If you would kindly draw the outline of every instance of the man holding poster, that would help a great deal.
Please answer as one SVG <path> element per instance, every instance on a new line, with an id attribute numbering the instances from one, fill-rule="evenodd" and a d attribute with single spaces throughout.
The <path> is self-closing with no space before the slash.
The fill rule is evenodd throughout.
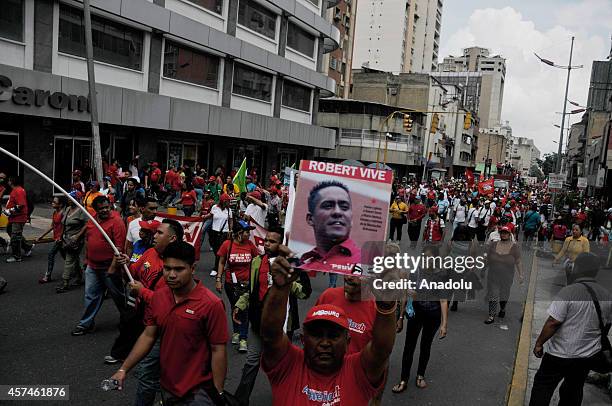
<path id="1" fill-rule="evenodd" d="M 330 272 L 336 274 L 351 274 L 355 263 L 368 265 L 375 253 L 363 252 L 365 243 L 385 240 L 388 212 L 388 202 L 391 194 L 392 172 L 384 170 L 313 161 L 301 161 L 300 176 L 291 225 L 290 249 L 299 255 L 302 269 Z M 311 229 L 313 233 L 303 232 Z"/>

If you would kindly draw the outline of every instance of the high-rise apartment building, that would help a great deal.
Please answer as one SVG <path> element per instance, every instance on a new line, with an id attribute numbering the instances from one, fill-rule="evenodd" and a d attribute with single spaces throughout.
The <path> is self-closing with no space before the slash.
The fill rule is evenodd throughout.
<path id="1" fill-rule="evenodd" d="M 337 0 L 337 4 L 327 10 L 327 20 L 331 22 L 340 32 L 340 46 L 333 51 L 326 54 L 323 59 L 323 69 L 329 77 L 335 80 L 336 84 L 336 97 L 344 98 L 348 98 L 350 89 L 354 43 L 355 25 L 358 0 Z"/>
<path id="2" fill-rule="evenodd" d="M 108 162 L 116 158 L 124 167 L 137 155 L 140 167 L 155 160 L 163 170 L 172 166 L 199 165 L 212 173 L 218 170 L 228 174 L 246 158 L 249 170 L 256 169 L 260 176 L 313 156 L 315 148 L 334 148 L 334 131 L 315 126 L 319 97 L 334 96 L 337 84 L 323 72 L 323 52 L 334 51 L 340 44 L 340 31 L 323 17 L 331 3 L 324 0 L 92 0 L 92 24 L 98 111 L 103 157 Z M 62 186 L 71 185 L 71 172 L 92 158 L 92 145 L 84 36 L 83 3 L 71 0 L 4 0 L 0 20 L 0 144 L 32 162 Z M 30 172 L 25 172 L 26 182 L 33 191 L 48 196 L 52 191 L 50 186 Z M 22 174 L 24 168 L 0 156 L 0 170 L 13 174 Z"/>
<path id="3" fill-rule="evenodd" d="M 438 65 L 438 71 L 434 74 L 441 82 L 464 87 L 464 104 L 479 113 L 481 128 L 493 128 L 500 125 L 506 72 L 505 59 L 498 55 L 490 56 L 490 52 L 487 48 L 471 47 L 463 50 L 463 55 L 459 57 L 450 56 L 445 58 L 442 63 Z"/>
<path id="4" fill-rule="evenodd" d="M 423 73 L 434 71 L 437 66 L 443 6 L 443 0 L 363 0 L 358 3 L 357 12 L 358 16 L 355 37 L 355 46 L 353 62 L 353 68 L 366 67 L 387 72 L 400 73 L 410 72 Z"/>

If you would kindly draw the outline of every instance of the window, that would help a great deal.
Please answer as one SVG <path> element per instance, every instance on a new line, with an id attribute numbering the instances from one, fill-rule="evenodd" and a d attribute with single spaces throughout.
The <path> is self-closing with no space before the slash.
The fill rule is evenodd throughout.
<path id="1" fill-rule="evenodd" d="M 287 46 L 292 49 L 302 54 L 310 57 L 314 57 L 315 43 L 315 36 L 304 30 L 295 24 L 290 21 L 288 25 L 287 40 Z"/>
<path id="2" fill-rule="evenodd" d="M 206 9 L 214 12 L 218 14 L 222 14 L 223 0 L 186 0 L 188 1 L 202 7 Z"/>
<path id="3" fill-rule="evenodd" d="M 319 5 L 319 0 L 306 0 L 318 7 Z"/>
<path id="4" fill-rule="evenodd" d="M 236 64 L 234 70 L 233 89 L 233 93 L 265 101 L 270 102 L 272 97 L 272 89 L 273 77 L 272 75 L 240 64 Z"/>
<path id="5" fill-rule="evenodd" d="M 337 66 L 337 62 L 338 62 L 336 58 L 332 57 L 330 59 L 330 68 L 334 70 L 336 70 Z"/>
<path id="6" fill-rule="evenodd" d="M 282 105 L 304 111 L 308 112 L 310 111 L 311 93 L 311 89 L 309 88 L 287 80 L 285 80 L 283 84 L 283 90 Z"/>
<path id="7" fill-rule="evenodd" d="M 7 0 L 2 2 L 2 11 L 0 14 L 0 37 L 21 42 L 23 42 L 24 20 L 24 7 L 23 0 Z"/>
<path id="8" fill-rule="evenodd" d="M 125 25 L 92 15 L 92 33 L 94 60 L 136 70 L 142 70 L 143 33 Z M 59 51 L 76 56 L 85 57 L 85 45 L 83 11 L 61 4 L 60 9 L 59 36 Z"/>
<path id="9" fill-rule="evenodd" d="M 195 50 L 166 40 L 163 70 L 163 76 L 167 78 L 176 79 L 216 89 L 218 88 L 218 82 L 220 58 L 216 56 Z"/>
<path id="10" fill-rule="evenodd" d="M 252 0 L 240 0 L 238 14 L 238 23 L 243 26 L 272 39 L 275 39 L 276 23 L 277 15 L 258 3 Z"/>

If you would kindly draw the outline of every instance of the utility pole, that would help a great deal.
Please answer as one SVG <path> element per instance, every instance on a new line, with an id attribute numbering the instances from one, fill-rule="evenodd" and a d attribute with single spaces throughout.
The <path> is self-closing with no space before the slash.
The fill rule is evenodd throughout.
<path id="1" fill-rule="evenodd" d="M 563 101 L 563 106 L 562 121 L 561 125 L 559 142 L 558 151 L 558 155 L 556 173 L 561 174 L 561 168 L 562 150 L 564 134 L 565 119 L 567 108 L 567 102 L 571 71 L 572 69 L 572 63 L 573 49 L 574 41 L 575 37 L 572 36 L 571 41 L 571 46 L 570 50 L 569 63 L 567 67 L 567 76 L 565 93 Z"/>
<path id="2" fill-rule="evenodd" d="M 100 136 L 97 109 L 97 96 L 95 83 L 94 60 L 93 55 L 92 30 L 90 4 L 90 0 L 83 0 L 84 10 L 85 35 L 86 55 L 88 76 L 89 92 L 89 100 L 92 134 L 93 163 L 96 180 L 102 185 L 104 174 L 103 175 L 102 157 Z"/>

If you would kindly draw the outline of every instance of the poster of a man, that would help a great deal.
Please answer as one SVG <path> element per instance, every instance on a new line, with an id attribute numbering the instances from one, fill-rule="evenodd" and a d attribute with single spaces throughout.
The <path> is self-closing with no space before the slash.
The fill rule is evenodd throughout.
<path id="1" fill-rule="evenodd" d="M 388 215 L 386 207 L 391 191 L 392 175 L 390 171 L 313 161 L 302 161 L 300 167 L 300 175 L 292 217 L 289 246 L 299 257 L 302 269 L 321 271 L 343 274 L 350 274 L 356 264 L 370 265 L 373 254 L 370 250 L 371 242 L 384 241 Z"/>

